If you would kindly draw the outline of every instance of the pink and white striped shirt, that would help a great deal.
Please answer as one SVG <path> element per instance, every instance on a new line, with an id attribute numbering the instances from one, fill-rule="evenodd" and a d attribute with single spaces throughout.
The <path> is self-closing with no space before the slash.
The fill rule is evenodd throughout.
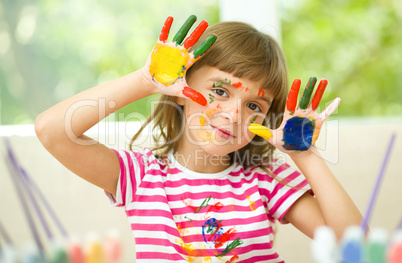
<path id="1" fill-rule="evenodd" d="M 136 243 L 136 254 L 137 262 L 253 262 L 284 262 L 272 247 L 274 237 L 275 219 L 283 222 L 283 217 L 292 204 L 310 188 L 303 175 L 292 169 L 287 163 L 279 165 L 275 163 L 267 167 L 274 174 L 285 181 L 285 185 L 274 179 L 260 168 L 256 167 L 245 168 L 238 164 L 233 164 L 222 172 L 211 174 L 198 173 L 187 169 L 178 163 L 170 153 L 164 160 L 158 160 L 148 148 L 136 151 L 116 151 L 120 161 L 120 174 L 116 196 L 108 195 L 114 206 L 124 206 Z"/>

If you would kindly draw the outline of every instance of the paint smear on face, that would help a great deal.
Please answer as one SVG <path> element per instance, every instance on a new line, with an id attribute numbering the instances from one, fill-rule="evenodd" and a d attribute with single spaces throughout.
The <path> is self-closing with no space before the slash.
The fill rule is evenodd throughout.
<path id="1" fill-rule="evenodd" d="M 210 142 L 216 138 L 213 138 L 211 133 L 207 131 L 204 131 L 200 130 L 198 131 L 197 132 L 197 136 L 204 142 L 210 141 L 208 142 Z"/>
<path id="2" fill-rule="evenodd" d="M 265 92 L 260 88 L 259 87 L 258 94 L 257 95 L 261 97 L 264 97 L 265 96 Z"/>
<path id="3" fill-rule="evenodd" d="M 234 83 L 231 85 L 235 88 L 241 90 L 239 91 L 243 91 L 247 92 L 249 89 L 248 87 L 242 86 L 244 85 L 240 82 L 236 82 L 238 83 Z"/>
<path id="4" fill-rule="evenodd" d="M 152 77 L 157 81 L 167 86 L 169 86 L 175 83 L 177 79 L 184 77 L 185 66 L 189 60 L 189 54 L 183 50 L 178 47 L 172 47 L 165 45 L 161 43 L 157 43 L 153 52 L 151 56 L 151 62 L 149 70 Z"/>
<path id="5" fill-rule="evenodd" d="M 209 104 L 211 104 L 214 100 L 214 96 L 211 94 L 209 94 L 209 98 L 210 100 Z"/>
<path id="6" fill-rule="evenodd" d="M 249 89 L 248 87 L 242 86 L 244 85 L 240 82 L 236 83 L 233 83 L 232 86 L 237 89 L 241 91 L 243 91 L 247 92 Z"/>
<path id="7" fill-rule="evenodd" d="M 211 117 L 216 110 L 217 109 L 209 109 L 208 111 L 207 109 L 206 115 L 207 117 Z"/>
<path id="8" fill-rule="evenodd" d="M 200 125 L 203 126 L 204 126 L 206 122 L 205 118 L 201 116 L 200 118 L 199 116 Z"/>
<path id="9" fill-rule="evenodd" d="M 283 130 L 283 142 L 284 142 L 283 146 L 286 150 L 305 151 L 309 149 L 312 146 L 313 136 L 315 129 L 315 123 L 314 119 L 310 119 L 302 117 L 293 117 L 287 121 Z"/>
<path id="10" fill-rule="evenodd" d="M 234 83 L 231 85 L 237 89 L 241 87 L 242 87 L 242 83 L 240 82 L 236 82 L 238 83 Z"/>

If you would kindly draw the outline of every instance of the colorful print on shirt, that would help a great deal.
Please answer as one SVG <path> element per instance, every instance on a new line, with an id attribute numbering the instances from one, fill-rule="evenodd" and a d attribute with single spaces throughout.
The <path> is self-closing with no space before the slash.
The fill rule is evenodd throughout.
<path id="1" fill-rule="evenodd" d="M 121 171 L 116 196 L 107 195 L 115 206 L 124 206 L 135 239 L 137 262 L 284 262 L 273 248 L 275 220 L 283 221 L 283 217 L 292 204 L 310 188 L 303 175 L 293 169 L 287 164 L 274 163 L 266 168 L 287 183 L 284 184 L 273 178 L 260 168 L 256 167 L 245 168 L 238 164 L 234 164 L 222 172 L 213 174 L 196 173 L 180 165 L 171 154 L 159 161 L 148 148 L 136 151 L 116 151 L 120 161 Z"/>

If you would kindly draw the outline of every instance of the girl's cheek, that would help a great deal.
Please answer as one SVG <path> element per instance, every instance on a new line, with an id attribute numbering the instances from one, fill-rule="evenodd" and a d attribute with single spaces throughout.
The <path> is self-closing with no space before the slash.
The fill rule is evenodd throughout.
<path id="1" fill-rule="evenodd" d="M 245 124 L 249 124 L 247 126 L 252 123 L 258 124 L 262 124 L 265 118 L 265 114 L 263 117 L 261 114 L 253 114 L 246 117 L 247 123 Z"/>

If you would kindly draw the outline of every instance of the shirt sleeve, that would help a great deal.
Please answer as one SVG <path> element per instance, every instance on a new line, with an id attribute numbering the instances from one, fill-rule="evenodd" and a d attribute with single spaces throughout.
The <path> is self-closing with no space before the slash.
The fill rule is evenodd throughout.
<path id="1" fill-rule="evenodd" d="M 134 198 L 137 188 L 141 181 L 144 176 L 144 156 L 139 150 L 138 152 L 121 150 L 114 150 L 119 159 L 120 167 L 120 172 L 115 196 L 105 191 L 105 193 L 109 200 L 112 206 L 122 207 L 131 202 Z"/>
<path id="2" fill-rule="evenodd" d="M 284 216 L 289 209 L 296 201 L 300 197 L 307 192 L 313 195 L 311 188 L 303 174 L 296 170 L 290 167 L 290 165 L 286 163 L 280 164 L 274 163 L 270 168 L 273 178 L 271 181 L 267 199 L 268 199 L 267 207 L 269 212 L 273 218 L 278 219 L 278 221 L 284 224 L 288 222 L 284 218 Z"/>

